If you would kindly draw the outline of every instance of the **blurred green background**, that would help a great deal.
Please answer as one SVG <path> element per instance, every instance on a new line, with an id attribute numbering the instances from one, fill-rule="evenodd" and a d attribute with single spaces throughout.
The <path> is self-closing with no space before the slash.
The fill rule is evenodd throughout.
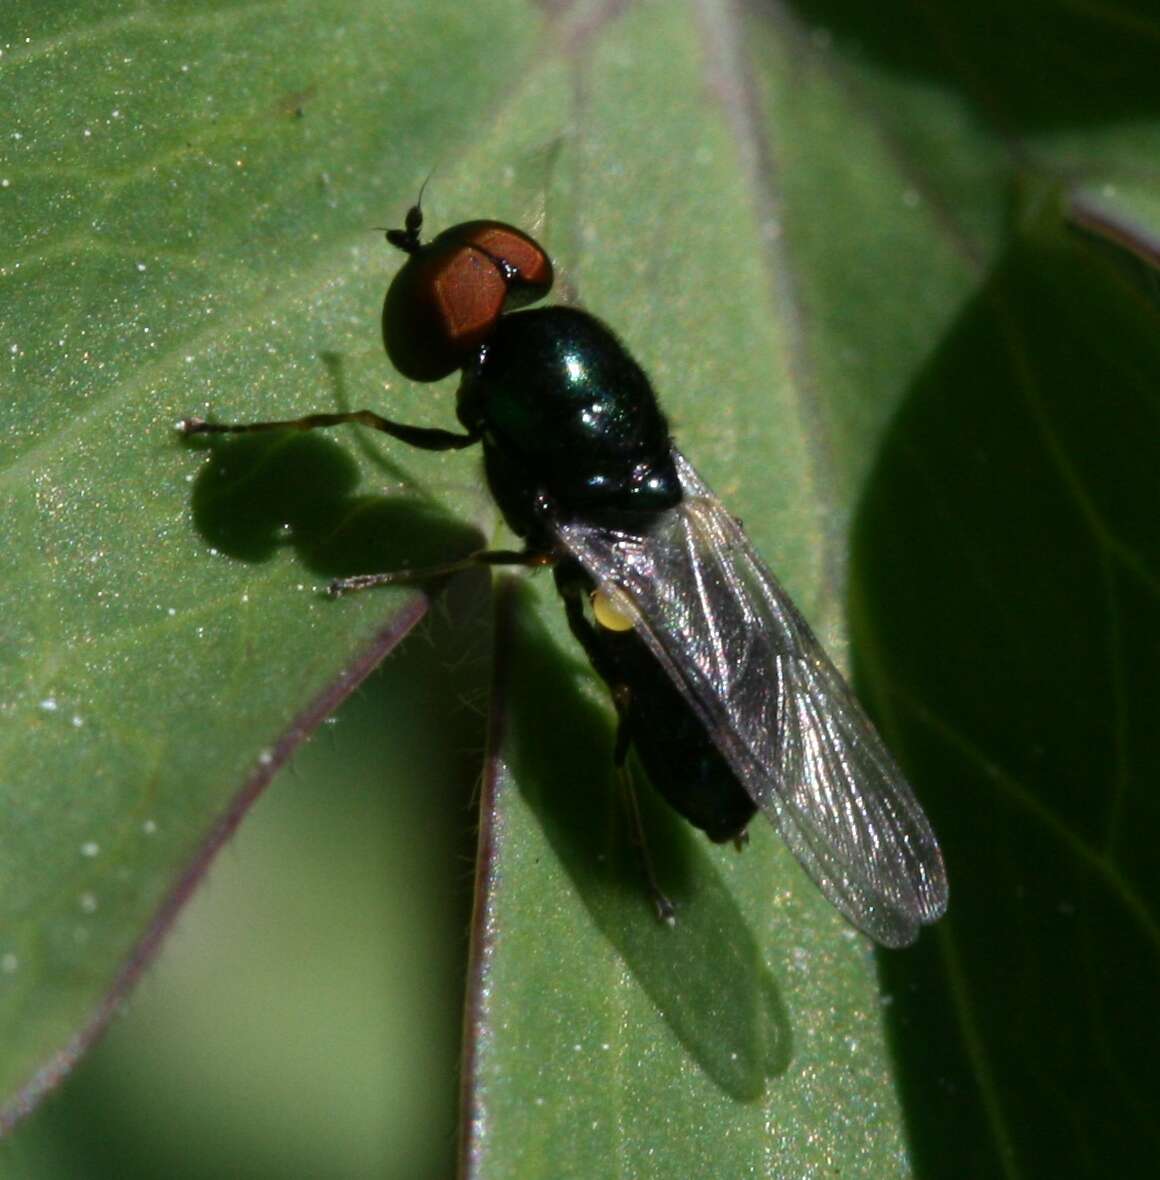
<path id="1" fill-rule="evenodd" d="M 464 968 L 474 859 L 473 811 L 483 742 L 482 700 L 488 668 L 487 586 L 470 577 L 367 681 L 276 780 L 217 859 L 152 967 L 89 1058 L 0 1151 L 0 1175 L 50 1180 L 54 1177 L 383 1177 L 404 1180 L 451 1175 L 455 1155 Z"/>

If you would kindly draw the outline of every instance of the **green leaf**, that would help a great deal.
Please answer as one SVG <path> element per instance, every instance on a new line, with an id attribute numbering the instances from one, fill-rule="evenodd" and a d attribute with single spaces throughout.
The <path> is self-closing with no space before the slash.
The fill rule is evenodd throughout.
<path id="1" fill-rule="evenodd" d="M 406 592 L 327 603 L 313 592 L 333 575 L 466 551 L 496 523 L 469 457 L 420 455 L 360 434 L 181 447 L 170 423 L 191 411 L 244 420 L 367 403 L 404 419 L 448 423 L 451 383 L 428 405 L 383 365 L 376 309 L 392 264 L 366 226 L 394 223 L 433 166 L 425 207 L 431 227 L 489 214 L 534 227 L 565 271 L 563 287 L 615 326 L 652 374 L 681 442 L 840 656 L 847 585 L 859 679 L 943 837 L 952 885 L 951 914 L 912 951 L 875 957 L 822 900 L 764 824 L 743 855 L 712 847 L 647 798 L 648 827 L 666 886 L 682 906 L 675 931 L 655 926 L 608 772 L 613 728 L 606 696 L 569 640 L 547 578 L 502 583 L 498 596 L 467 1041 L 464 1157 L 471 1175 L 900 1175 L 1139 1174 L 1154 1155 L 1155 823 L 1157 589 L 1154 246 L 1155 22 L 1142 9 L 918 6 L 900 11 L 833 2 L 789 6 L 577 5 L 540 14 L 517 4 L 332 7 L 17 8 L 0 68 L 13 133 L 0 156 L 6 428 L 0 434 L 5 545 L 1 634 L 0 1089 L 16 1112 L 37 1072 L 81 1047 L 268 769 L 424 609 Z M 427 790 L 420 767 L 392 769 L 391 795 Z M 403 699 L 417 692 L 415 673 L 392 682 Z"/>
<path id="2" fill-rule="evenodd" d="M 468 114 L 496 103 L 504 83 L 485 63 L 464 66 L 485 31 L 527 51 L 535 31 L 513 13 L 459 13 L 436 48 L 418 5 L 387 22 L 352 9 L 349 24 L 304 5 L 273 11 L 197 5 L 160 12 L 80 5 L 22 13 L 2 63 L 10 124 L 3 155 L 5 392 L 0 497 L 6 528 L 2 589 L 3 855 L 0 859 L 0 1086 L 8 1122 L 58 1078 L 107 1017 L 246 806 L 298 743 L 424 612 L 413 591 L 329 603 L 320 592 L 334 575 L 467 552 L 495 517 L 470 466 L 432 461 L 414 469 L 374 441 L 271 437 L 204 448 L 179 443 L 174 423 L 189 412 L 249 419 L 383 395 L 377 320 L 387 262 L 380 236 L 367 232 L 414 193 L 433 155 L 410 141 L 429 122 L 450 153 L 468 136 Z M 396 384 L 391 394 L 419 417 L 447 411 L 421 406 Z"/>

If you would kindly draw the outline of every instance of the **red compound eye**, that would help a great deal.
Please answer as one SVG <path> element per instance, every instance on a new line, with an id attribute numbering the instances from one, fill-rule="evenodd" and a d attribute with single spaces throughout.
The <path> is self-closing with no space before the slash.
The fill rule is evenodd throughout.
<path id="1" fill-rule="evenodd" d="M 421 217 L 409 214 L 406 231 L 391 231 L 388 239 L 410 255 L 389 287 L 384 303 L 382 323 L 384 346 L 393 365 L 400 373 L 414 380 L 435 382 L 467 364 L 487 339 L 502 313 L 534 302 L 548 293 L 554 280 L 551 261 L 536 240 L 512 226 L 493 221 L 473 221 L 453 226 L 425 245 L 418 240 Z"/>

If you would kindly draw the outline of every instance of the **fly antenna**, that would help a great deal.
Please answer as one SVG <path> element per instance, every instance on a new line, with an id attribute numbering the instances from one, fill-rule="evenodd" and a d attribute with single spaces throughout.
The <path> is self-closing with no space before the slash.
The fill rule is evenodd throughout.
<path id="1" fill-rule="evenodd" d="M 420 236 L 423 222 L 422 201 L 425 190 L 433 174 L 433 169 L 423 181 L 415 202 L 407 211 L 403 229 L 385 229 L 386 239 L 390 244 L 408 254 L 417 253 L 421 245 Z"/>

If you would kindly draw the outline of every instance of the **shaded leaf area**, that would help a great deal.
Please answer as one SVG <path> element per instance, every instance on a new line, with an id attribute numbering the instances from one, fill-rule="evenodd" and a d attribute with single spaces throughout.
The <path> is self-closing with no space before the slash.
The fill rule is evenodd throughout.
<path id="1" fill-rule="evenodd" d="M 435 1180 L 453 1174 L 457 1112 L 455 1086 L 463 993 L 463 949 L 470 913 L 477 788 L 488 670 L 490 596 L 484 576 L 460 577 L 416 631 L 367 680 L 260 800 L 191 902 L 127 1010 L 63 1086 L 0 1146 L 0 1173 L 8 1180 L 201 1178 L 245 1172 L 252 1180 L 349 1176 Z"/>
<path id="2" fill-rule="evenodd" d="M 883 979 L 902 1002 L 917 979 L 943 1002 L 902 1008 L 893 1026 L 920 1175 L 1142 1175 L 1156 1157 L 1159 1104 L 1155 1076 L 1160 1034 L 1152 1017 L 1160 984 L 1160 873 L 1157 860 L 1160 686 L 1155 655 L 1160 646 L 1160 448 L 1156 396 L 1158 308 L 1085 240 L 1045 217 L 1015 243 L 917 381 L 882 451 L 858 521 L 853 578 L 857 638 L 868 683 L 937 826 L 947 857 L 953 902 L 937 936 L 921 945 L 916 976 L 883 956 Z"/>

